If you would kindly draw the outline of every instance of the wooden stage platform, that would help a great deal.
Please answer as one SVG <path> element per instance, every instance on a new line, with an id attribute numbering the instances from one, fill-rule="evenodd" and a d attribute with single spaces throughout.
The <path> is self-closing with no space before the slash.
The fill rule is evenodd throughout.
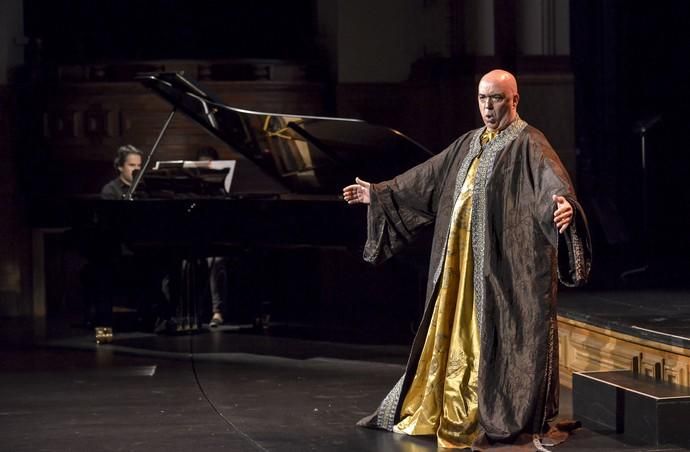
<path id="1" fill-rule="evenodd" d="M 640 373 L 652 377 L 659 377 L 664 381 L 690 387 L 690 290 L 655 290 L 599 291 L 572 290 L 559 293 L 559 327 L 561 384 L 568 387 L 572 386 L 572 373 L 582 371 L 602 371 L 632 369 L 633 360 L 637 360 Z"/>

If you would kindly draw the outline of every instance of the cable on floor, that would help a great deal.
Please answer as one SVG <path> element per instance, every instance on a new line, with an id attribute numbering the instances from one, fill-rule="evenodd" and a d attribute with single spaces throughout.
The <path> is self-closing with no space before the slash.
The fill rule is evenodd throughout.
<path id="1" fill-rule="evenodd" d="M 258 450 L 268 452 L 268 450 L 240 429 L 218 409 L 204 389 L 198 374 L 194 357 L 193 338 L 193 334 L 189 332 L 189 350 L 190 360 L 195 381 L 199 390 L 207 402 L 213 410 L 231 429 L 242 437 L 251 444 Z"/>

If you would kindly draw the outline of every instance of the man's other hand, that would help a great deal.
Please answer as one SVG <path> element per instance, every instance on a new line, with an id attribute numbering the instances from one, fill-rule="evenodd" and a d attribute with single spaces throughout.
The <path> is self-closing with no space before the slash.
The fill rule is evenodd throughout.
<path id="1" fill-rule="evenodd" d="M 571 205 L 564 196 L 553 195 L 552 199 L 556 204 L 556 209 L 554 213 L 554 221 L 559 231 L 559 233 L 563 233 L 569 226 L 572 220 L 573 214 L 573 209 Z"/>
<path id="2" fill-rule="evenodd" d="M 370 204 L 370 183 L 362 180 L 358 178 L 355 179 L 356 184 L 350 185 L 343 189 L 343 197 L 345 201 L 349 204 L 355 204 L 359 203 L 366 204 Z"/>

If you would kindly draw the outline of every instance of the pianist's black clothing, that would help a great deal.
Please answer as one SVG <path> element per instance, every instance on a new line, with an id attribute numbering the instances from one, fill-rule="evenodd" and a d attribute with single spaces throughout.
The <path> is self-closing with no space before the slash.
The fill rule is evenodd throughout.
<path id="1" fill-rule="evenodd" d="M 102 189 L 100 195 L 102 199 L 117 200 L 123 199 L 124 194 L 129 190 L 129 186 L 122 181 L 119 176 L 106 184 Z"/>
<path id="2" fill-rule="evenodd" d="M 89 237 L 87 248 L 84 252 L 89 262 L 82 271 L 82 280 L 89 309 L 86 322 L 101 326 L 112 326 L 113 318 L 112 313 L 114 298 L 122 299 L 129 305 L 137 308 L 139 319 L 145 324 L 140 326 L 152 326 L 152 319 L 165 302 L 160 291 L 160 282 L 165 272 L 161 263 L 155 256 L 134 254 L 122 240 L 120 231 L 107 221 L 99 219 L 80 235 Z M 107 183 L 102 189 L 100 195 L 104 200 L 122 200 L 129 187 L 118 177 Z"/>

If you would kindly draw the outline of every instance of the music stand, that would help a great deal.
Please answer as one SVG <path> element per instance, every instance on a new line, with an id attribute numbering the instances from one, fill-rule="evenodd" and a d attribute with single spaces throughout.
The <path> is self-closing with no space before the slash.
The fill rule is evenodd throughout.
<path id="1" fill-rule="evenodd" d="M 203 196 L 227 196 L 231 189 L 236 164 L 235 160 L 192 161 L 177 160 L 173 161 L 157 161 L 151 170 L 144 175 L 146 190 L 150 196 L 172 197 L 179 196 L 183 197 L 192 195 Z"/>

